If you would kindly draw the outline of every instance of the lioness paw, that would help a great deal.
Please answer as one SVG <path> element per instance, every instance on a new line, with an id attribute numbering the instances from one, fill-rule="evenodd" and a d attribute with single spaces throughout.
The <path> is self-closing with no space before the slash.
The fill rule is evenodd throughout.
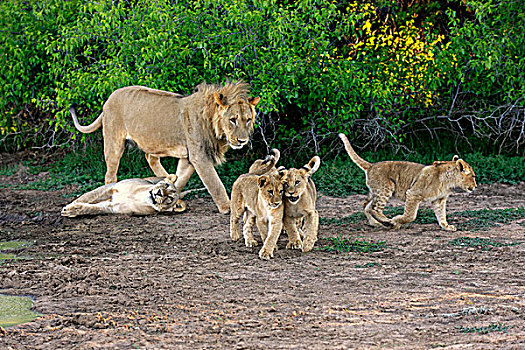
<path id="1" fill-rule="evenodd" d="M 185 211 L 187 207 L 186 202 L 183 202 L 185 201 L 179 199 L 175 204 L 173 208 L 173 211 L 176 212 L 181 212 Z"/>
<path id="2" fill-rule="evenodd" d="M 62 216 L 69 217 L 75 217 L 81 214 L 81 212 L 82 206 L 78 204 L 69 204 L 62 209 L 61 214 Z"/>

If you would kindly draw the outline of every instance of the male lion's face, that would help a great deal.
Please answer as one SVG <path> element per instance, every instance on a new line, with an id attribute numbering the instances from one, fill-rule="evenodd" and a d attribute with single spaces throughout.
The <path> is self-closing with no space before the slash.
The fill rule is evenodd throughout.
<path id="1" fill-rule="evenodd" d="M 248 143 L 249 140 L 253 131 L 255 116 L 255 107 L 260 100 L 260 97 L 250 98 L 247 100 L 240 100 L 230 103 L 224 99 L 223 95 L 216 94 L 215 99 L 217 103 L 221 127 L 231 148 L 235 149 L 239 149 Z"/>

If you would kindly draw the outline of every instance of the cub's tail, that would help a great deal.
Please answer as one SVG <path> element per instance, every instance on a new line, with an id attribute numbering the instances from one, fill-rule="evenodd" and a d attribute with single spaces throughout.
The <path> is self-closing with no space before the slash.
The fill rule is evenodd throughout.
<path id="1" fill-rule="evenodd" d="M 77 130 L 78 130 L 83 133 L 90 133 L 96 131 L 102 124 L 102 119 L 103 113 L 100 114 L 100 115 L 94 122 L 87 126 L 81 126 L 79 122 L 75 110 L 76 104 L 73 104 L 70 108 L 70 112 L 72 116 L 74 124 Z"/>
<path id="2" fill-rule="evenodd" d="M 339 136 L 343 142 L 346 150 L 349 156 L 355 164 L 365 171 L 371 167 L 371 163 L 368 162 L 362 158 L 356 153 L 346 137 L 343 133 L 340 133 Z"/>
<path id="3" fill-rule="evenodd" d="M 269 155 L 263 160 L 257 160 L 253 163 L 249 169 L 249 173 L 257 175 L 261 175 L 273 169 L 280 158 L 280 151 L 275 148 L 271 150 Z"/>

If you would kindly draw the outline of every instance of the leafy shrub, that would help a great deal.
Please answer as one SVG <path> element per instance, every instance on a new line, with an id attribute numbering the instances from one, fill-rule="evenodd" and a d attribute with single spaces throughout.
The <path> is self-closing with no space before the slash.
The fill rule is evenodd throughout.
<path id="1" fill-rule="evenodd" d="M 100 113 L 103 103 L 115 89 L 128 85 L 141 85 L 188 94 L 200 81 L 223 82 L 226 78 L 247 80 L 262 99 L 256 141 L 258 149 L 277 146 L 283 150 L 324 154 L 341 147 L 335 135 L 343 130 L 359 143 L 363 142 L 375 150 L 388 146 L 411 148 L 434 141 L 443 130 L 454 132 L 469 143 L 483 141 L 477 150 L 516 152 L 524 142 L 524 131 L 518 127 L 525 123 L 523 74 L 524 38 L 517 33 L 524 20 L 513 13 L 523 13 L 524 2 L 505 0 L 480 1 L 418 2 L 371 0 L 362 2 L 352 1 L 203 0 L 190 2 L 156 1 L 103 1 L 91 2 L 49 0 L 42 2 L 11 0 L 0 4 L 3 44 L 0 55 L 3 59 L 0 92 L 5 97 L 0 106 L 0 136 L 9 141 L 0 145 L 4 149 L 68 143 L 79 135 L 71 124 L 68 108 L 73 101 L 79 104 L 83 123 L 91 122 Z M 33 138 L 28 135 L 44 133 L 41 124 L 46 126 L 44 136 Z"/>

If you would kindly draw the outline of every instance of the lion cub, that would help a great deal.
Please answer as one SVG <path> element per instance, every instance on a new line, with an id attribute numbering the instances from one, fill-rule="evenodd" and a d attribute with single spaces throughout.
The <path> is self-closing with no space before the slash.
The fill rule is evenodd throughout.
<path id="1" fill-rule="evenodd" d="M 111 213 L 120 214 L 149 215 L 158 212 L 180 212 L 186 210 L 186 203 L 179 199 L 178 192 L 174 182 L 178 179 L 176 175 L 171 174 L 165 178 L 129 179 L 100 187 L 83 195 L 62 209 L 61 216 L 74 217 L 81 215 L 93 215 Z"/>
<path id="2" fill-rule="evenodd" d="M 244 215 L 243 235 L 246 247 L 252 247 L 258 245 L 252 234 L 254 224 L 256 224 L 264 244 L 259 252 L 259 257 L 266 260 L 272 258 L 282 227 L 284 208 L 282 200 L 283 188 L 283 177 L 287 171 L 275 169 L 275 165 L 279 158 L 279 152 L 275 148 L 265 160 L 257 160 L 250 168 L 249 173 L 241 175 L 233 184 L 231 196 L 230 236 L 234 242 L 241 238 L 239 227 L 240 218 Z"/>
<path id="3" fill-rule="evenodd" d="M 435 161 L 432 165 L 426 166 L 421 164 L 403 161 L 387 161 L 376 163 L 369 163 L 357 155 L 345 135 L 341 133 L 339 136 L 342 140 L 346 150 L 353 162 L 366 172 L 366 183 L 370 191 L 368 198 L 364 204 L 365 214 L 371 225 L 398 228 L 403 224 L 411 222 L 415 220 L 420 203 L 424 201 L 431 201 L 439 224 L 444 230 L 456 231 L 456 227 L 447 223 L 446 216 L 446 201 L 452 188 L 459 187 L 470 193 L 476 186 L 475 175 L 471 166 L 457 156 L 453 157 L 452 161 Z M 397 197 L 405 202 L 404 214 L 396 216 L 392 219 L 387 218 L 383 213 L 383 209 L 391 196 Z"/>
<path id="4" fill-rule="evenodd" d="M 289 242 L 286 248 L 300 249 L 304 252 L 311 251 L 317 239 L 319 216 L 315 206 L 317 198 L 316 188 L 311 176 L 316 172 L 320 165 L 320 158 L 316 155 L 305 165 L 299 169 L 292 168 L 288 170 L 284 178 L 284 199 L 285 209 L 283 223 L 289 238 Z"/>

